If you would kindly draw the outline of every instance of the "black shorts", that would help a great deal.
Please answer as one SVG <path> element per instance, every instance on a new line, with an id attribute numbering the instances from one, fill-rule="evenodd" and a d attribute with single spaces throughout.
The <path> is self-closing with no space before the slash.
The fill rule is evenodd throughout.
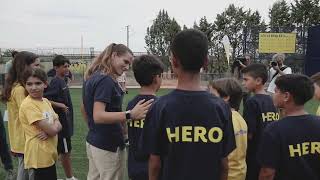
<path id="1" fill-rule="evenodd" d="M 70 153 L 72 149 L 71 142 L 71 138 L 69 137 L 58 137 L 58 144 L 57 148 L 58 154 L 65 154 Z"/>
<path id="2" fill-rule="evenodd" d="M 57 180 L 57 176 L 56 169 L 55 165 L 52 166 L 47 168 L 42 168 L 34 169 L 34 180 Z"/>

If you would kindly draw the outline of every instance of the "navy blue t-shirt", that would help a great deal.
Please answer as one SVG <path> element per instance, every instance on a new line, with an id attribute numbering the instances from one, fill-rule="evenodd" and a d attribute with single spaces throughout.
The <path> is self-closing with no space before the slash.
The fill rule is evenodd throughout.
<path id="1" fill-rule="evenodd" d="M 102 74 L 98 72 L 92 75 L 84 84 L 83 95 L 83 99 L 84 107 L 88 117 L 88 121 L 89 131 L 87 135 L 87 142 L 92 145 L 98 148 L 109 151 L 116 152 L 117 147 L 124 148 L 124 140 L 122 132 L 122 128 L 120 123 L 108 124 L 98 124 L 94 122 L 93 115 L 93 110 L 94 102 L 101 102 L 106 104 L 106 112 L 122 112 L 122 107 L 121 100 L 123 93 L 117 82 L 108 75 Z"/>
<path id="2" fill-rule="evenodd" d="M 196 179 L 207 180 L 220 179 L 221 171 L 221 160 L 234 150 L 235 146 L 235 140 L 231 117 L 230 107 L 222 100 L 212 95 L 205 91 L 193 91 L 175 90 L 167 95 L 160 98 L 153 105 L 147 114 L 144 124 L 143 132 L 141 136 L 143 151 L 150 154 L 159 155 L 162 161 L 162 170 L 161 175 L 163 180 L 192 180 Z"/>
<path id="3" fill-rule="evenodd" d="M 248 134 L 252 134 L 252 139 L 248 139 L 247 156 L 246 161 L 247 159 L 247 180 L 254 180 L 258 179 L 260 168 L 257 162 L 256 155 L 258 147 L 261 137 L 261 135 L 265 127 L 272 122 L 279 120 L 279 114 L 276 108 L 270 95 L 261 94 L 257 94 L 249 98 L 248 98 L 244 106 L 243 112 L 243 116 L 248 126 Z"/>
<path id="4" fill-rule="evenodd" d="M 275 180 L 319 180 L 320 178 L 320 117 L 312 115 L 303 115 L 301 116 L 289 116 L 284 118 L 277 122 L 270 124 L 265 130 L 263 134 L 258 154 L 258 160 L 261 165 L 262 166 L 275 169 L 276 173 Z"/>
<path id="5" fill-rule="evenodd" d="M 141 120 L 131 121 L 127 123 L 128 129 L 128 135 L 130 146 L 129 144 L 128 165 L 128 171 L 129 177 L 133 177 L 136 175 L 145 175 L 147 178 L 148 172 L 148 156 L 144 153 L 142 151 L 139 147 L 140 138 L 144 124 L 144 119 Z M 153 95 L 138 95 L 135 97 L 128 103 L 127 110 L 132 110 L 139 101 L 145 99 L 146 101 L 152 99 L 157 99 L 157 97 Z"/>
<path id="6" fill-rule="evenodd" d="M 68 87 L 63 79 L 60 78 L 55 76 L 50 82 L 49 86 L 45 89 L 44 96 L 45 97 L 50 100 L 56 102 L 62 103 L 68 107 L 69 111 L 66 113 L 60 108 L 53 108 L 54 110 L 58 115 L 59 116 L 59 120 L 62 126 L 62 130 L 58 133 L 59 137 L 71 137 L 73 134 L 73 122 L 74 124 L 73 115 L 73 107 L 70 94 Z"/>

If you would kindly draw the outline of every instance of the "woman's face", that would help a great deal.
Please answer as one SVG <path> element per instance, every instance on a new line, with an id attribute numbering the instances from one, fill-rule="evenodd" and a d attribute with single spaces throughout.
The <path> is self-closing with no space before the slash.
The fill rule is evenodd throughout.
<path id="1" fill-rule="evenodd" d="M 111 65 L 112 65 L 113 73 L 118 76 L 121 76 L 123 73 L 124 72 L 129 70 L 129 67 L 133 60 L 133 55 L 131 53 L 127 52 L 126 54 L 119 56 L 115 52 L 112 56 L 112 60 Z"/>
<path id="2" fill-rule="evenodd" d="M 40 68 L 40 59 L 38 58 L 37 57 L 33 63 L 29 65 L 32 69 L 39 68 Z"/>

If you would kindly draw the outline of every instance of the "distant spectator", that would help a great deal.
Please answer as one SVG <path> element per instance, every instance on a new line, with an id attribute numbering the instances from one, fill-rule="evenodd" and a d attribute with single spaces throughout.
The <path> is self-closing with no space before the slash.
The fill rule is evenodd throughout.
<path id="1" fill-rule="evenodd" d="M 7 75 L 9 71 L 12 66 L 12 59 L 10 59 L 10 60 L 6 62 L 5 67 L 5 80 L 7 77 Z M 12 58 L 14 59 L 14 58 L 18 52 L 18 51 L 13 50 L 11 53 Z"/>
<path id="2" fill-rule="evenodd" d="M 275 86 L 276 88 L 275 82 L 278 77 L 287 74 L 292 74 L 292 69 L 289 67 L 283 64 L 283 63 L 285 59 L 285 55 L 281 53 L 277 53 L 279 54 L 275 54 L 272 58 L 272 60 L 270 64 L 271 67 L 269 71 L 269 75 L 270 83 L 267 90 L 268 93 L 273 94 L 275 93 Z"/>

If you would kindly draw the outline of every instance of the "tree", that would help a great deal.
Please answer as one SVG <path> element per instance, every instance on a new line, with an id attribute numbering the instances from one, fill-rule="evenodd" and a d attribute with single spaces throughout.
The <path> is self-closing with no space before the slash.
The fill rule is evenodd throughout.
<path id="1" fill-rule="evenodd" d="M 145 37 L 145 41 L 147 46 L 146 48 L 147 52 L 153 54 L 153 55 L 164 56 L 168 55 L 170 42 L 173 38 L 181 29 L 180 25 L 177 23 L 175 19 L 171 19 L 168 14 L 166 10 L 161 10 L 159 13 L 151 26 L 147 28 L 147 34 Z"/>
<path id="2" fill-rule="evenodd" d="M 291 7 L 292 11 L 291 15 L 292 19 L 296 26 L 297 35 L 298 43 L 298 52 L 305 54 L 306 50 L 306 46 L 307 32 L 308 28 L 312 26 L 320 23 L 320 7 L 319 0 L 295 0 L 294 5 L 292 2 Z"/>
<path id="3" fill-rule="evenodd" d="M 287 4 L 285 0 L 283 0 L 275 2 L 269 10 L 269 14 L 270 22 L 269 24 L 271 32 L 282 33 L 282 32 L 286 33 L 291 32 L 294 30 L 294 27 L 292 23 L 290 12 L 290 8 L 288 4 Z"/>
<path id="4" fill-rule="evenodd" d="M 212 41 L 214 28 L 214 24 L 208 22 L 206 18 L 206 16 L 205 16 L 201 18 L 199 22 L 199 26 L 195 21 L 193 28 L 201 31 L 206 35 L 208 40 L 209 46 L 210 55 L 212 55 L 213 51 L 212 53 L 212 45 L 213 47 Z"/>
<path id="5" fill-rule="evenodd" d="M 246 13 L 243 9 L 242 7 L 237 7 L 236 8 L 234 4 L 232 4 L 222 13 L 217 15 L 216 21 L 214 22 L 215 26 L 215 31 L 218 32 L 223 32 L 218 34 L 219 35 L 218 39 L 221 40 L 224 35 L 227 35 L 229 37 L 231 46 L 233 51 L 232 52 L 232 59 L 234 59 L 238 54 L 239 56 L 241 48 L 240 44 L 242 39 L 243 33 L 243 29 L 245 21 Z"/>
<path id="6" fill-rule="evenodd" d="M 258 49 L 259 33 L 261 32 L 265 32 L 267 27 L 266 23 L 262 19 L 259 12 L 257 11 L 252 12 L 251 9 L 250 9 L 246 11 L 245 22 L 244 28 L 243 31 L 243 54 L 248 53 L 252 54 L 254 58 L 256 55 L 256 50 Z"/>

